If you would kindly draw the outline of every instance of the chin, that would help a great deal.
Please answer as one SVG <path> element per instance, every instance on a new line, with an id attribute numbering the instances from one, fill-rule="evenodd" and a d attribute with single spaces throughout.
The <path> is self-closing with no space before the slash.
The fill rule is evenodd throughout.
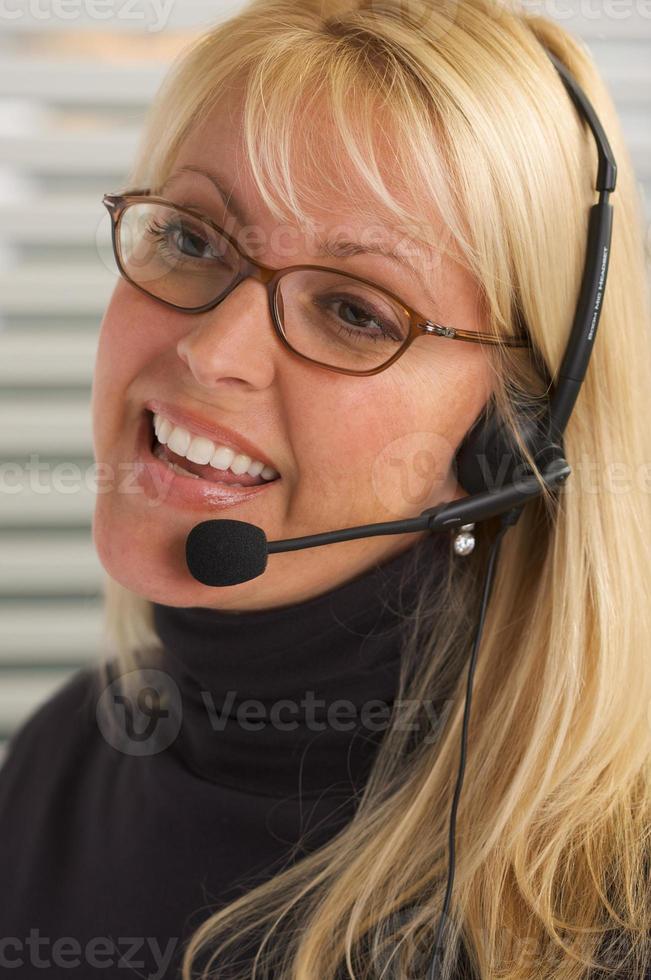
<path id="1" fill-rule="evenodd" d="M 185 559 L 185 533 L 172 533 L 169 526 L 163 530 L 159 516 L 149 521 L 139 521 L 131 517 L 116 515 L 108 501 L 96 507 L 92 524 L 93 543 L 100 562 L 106 573 L 120 585 L 145 599 L 171 606 L 210 606 L 228 608 L 243 597 L 259 592 L 260 577 L 238 586 L 215 588 L 198 583 L 190 574 Z"/>

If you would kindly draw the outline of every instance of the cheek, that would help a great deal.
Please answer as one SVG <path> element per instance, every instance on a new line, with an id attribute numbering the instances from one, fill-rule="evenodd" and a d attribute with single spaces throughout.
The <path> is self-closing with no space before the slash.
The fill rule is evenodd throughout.
<path id="1" fill-rule="evenodd" d="M 96 373 L 99 384 L 109 387 L 113 384 L 124 385 L 137 373 L 141 366 L 153 357 L 165 344 L 170 332 L 164 330 L 165 311 L 152 310 L 152 301 L 123 282 L 119 282 L 111 297 L 100 327 Z"/>
<path id="2" fill-rule="evenodd" d="M 93 379 L 92 400 L 93 426 L 97 451 L 101 452 L 102 446 L 113 438 L 114 430 L 123 423 L 123 414 L 129 407 L 129 387 L 147 365 L 171 342 L 172 332 L 166 328 L 166 310 L 153 309 L 153 302 L 121 280 L 116 286 L 105 312 L 100 329 Z"/>
<path id="3" fill-rule="evenodd" d="M 314 386 L 309 397 L 303 400 L 301 411 L 291 414 L 300 420 L 300 432 L 295 428 L 291 437 L 293 445 L 302 447 L 297 453 L 298 466 L 308 488 L 317 480 L 323 492 L 347 490 L 351 504 L 357 501 L 369 508 L 369 497 L 373 497 L 378 507 L 390 513 L 409 513 L 420 497 L 429 495 L 433 484 L 440 482 L 441 463 L 447 461 L 447 443 L 431 420 L 432 412 L 423 412 L 422 404 L 410 388 L 401 383 L 402 376 L 395 373 L 370 378 L 348 379 Z"/>
<path id="4" fill-rule="evenodd" d="M 471 352 L 460 352 L 458 358 L 450 357 L 434 371 L 430 360 L 426 367 L 421 364 L 368 378 L 336 380 L 328 386 L 315 385 L 302 403 L 300 432 L 293 436 L 294 445 L 304 446 L 298 457 L 300 470 L 317 479 L 324 489 L 346 487 L 358 498 L 368 502 L 369 494 L 388 515 L 405 516 L 424 508 L 444 496 L 452 496 L 456 488 L 453 466 L 456 450 L 489 396 L 488 373 L 484 362 Z"/>
<path id="5" fill-rule="evenodd" d="M 294 430 L 291 436 L 292 444 L 301 448 L 297 453 L 299 466 L 303 472 L 308 468 L 326 482 L 351 481 L 357 484 L 363 476 L 369 474 L 375 460 L 385 447 L 398 435 L 413 425 L 411 406 L 387 378 L 348 378 L 341 376 L 342 380 L 333 375 L 333 379 L 322 380 L 306 389 L 299 411 L 292 411 L 290 423 Z"/>

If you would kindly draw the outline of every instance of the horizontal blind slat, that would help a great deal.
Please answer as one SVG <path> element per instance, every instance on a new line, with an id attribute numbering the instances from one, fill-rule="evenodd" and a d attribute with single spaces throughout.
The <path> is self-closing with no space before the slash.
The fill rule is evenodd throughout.
<path id="1" fill-rule="evenodd" d="M 31 398 L 7 396 L 0 399 L 0 458 L 18 460 L 29 457 L 32 452 L 49 457 L 70 454 L 87 457 L 92 454 L 92 434 L 90 401 L 88 395 L 50 398 L 40 392 Z"/>
<path id="2" fill-rule="evenodd" d="M 75 661 L 81 664 L 96 658 L 101 646 L 103 635 L 103 608 L 100 600 L 49 600 L 35 599 L 27 606 L 24 601 L 4 601 L 0 603 L 0 664 L 15 662 L 23 664 L 37 664 Z"/>
<path id="3" fill-rule="evenodd" d="M 90 533 L 71 532 L 63 538 L 59 535 L 49 535 L 44 532 L 37 536 L 17 533 L 7 534 L 0 530 L 0 597 L 68 595 L 99 595 L 103 583 L 104 573 L 94 548 Z"/>
<path id="4" fill-rule="evenodd" d="M 69 667 L 56 670 L 45 670 L 36 674 L 28 671 L 0 669 L 0 732 L 5 735 L 11 732 L 41 704 L 61 686 L 76 668 Z"/>
<path id="5" fill-rule="evenodd" d="M 53 329 L 16 329 L 0 332 L 0 385 L 55 385 L 63 387 L 69 385 L 82 384 L 90 386 L 97 347 L 98 331 L 64 330 Z"/>
<path id="6" fill-rule="evenodd" d="M 62 315 L 67 314 L 100 316 L 106 307 L 118 275 L 117 271 L 98 262 L 63 264 L 54 262 L 46 264 L 32 263 L 20 264 L 11 269 L 0 271 L 0 285 L 1 309 L 5 314 L 26 316 L 36 314 Z"/>

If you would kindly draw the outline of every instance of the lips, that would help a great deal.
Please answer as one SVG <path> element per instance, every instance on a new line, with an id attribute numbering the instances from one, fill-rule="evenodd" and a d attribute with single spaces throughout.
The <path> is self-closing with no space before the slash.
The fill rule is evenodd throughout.
<path id="1" fill-rule="evenodd" d="M 153 454 L 159 458 L 175 464 L 190 473 L 210 482 L 231 485 L 239 485 L 244 487 L 259 486 L 273 481 L 265 480 L 260 476 L 254 477 L 246 473 L 237 475 L 230 470 L 221 470 L 208 464 L 200 464 L 193 462 L 169 449 L 168 445 L 163 445 L 159 443 L 153 430 L 153 414 L 149 413 L 152 427 L 152 439 L 150 448 Z"/>
<path id="2" fill-rule="evenodd" d="M 258 460 L 271 467 L 274 471 L 279 472 L 278 468 L 262 449 L 257 446 L 243 435 L 215 422 L 199 415 L 195 410 L 179 406 L 156 398 L 145 401 L 144 409 L 153 415 L 157 414 L 171 423 L 185 429 L 192 435 L 203 436 L 217 445 L 227 447 L 237 454 L 242 453 L 248 456 L 253 460 Z"/>
<path id="3" fill-rule="evenodd" d="M 133 498 L 134 502 L 144 499 L 146 506 L 156 508 L 160 507 L 185 510 L 193 514 L 220 513 L 236 508 L 249 508 L 257 503 L 257 498 L 265 494 L 273 494 L 273 488 L 278 488 L 283 481 L 279 475 L 277 479 L 268 480 L 261 485 L 246 487 L 200 479 L 190 475 L 182 476 L 170 465 L 152 453 L 154 439 L 151 412 L 142 411 L 135 435 L 134 482 L 137 489 Z"/>

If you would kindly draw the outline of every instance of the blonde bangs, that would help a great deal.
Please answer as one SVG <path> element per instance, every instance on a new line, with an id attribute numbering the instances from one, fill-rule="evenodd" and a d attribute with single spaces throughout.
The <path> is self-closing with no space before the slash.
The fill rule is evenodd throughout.
<path id="1" fill-rule="evenodd" d="M 266 207 L 277 221 L 294 223 L 307 231 L 314 227 L 314 211 L 322 209 L 330 194 L 345 205 L 346 213 L 376 226 L 382 220 L 418 251 L 420 261 L 428 261 L 428 254 L 451 255 L 472 273 L 477 271 L 477 251 L 450 179 L 452 156 L 445 139 L 444 101 L 424 85 L 415 65 L 410 65 L 373 31 L 372 15 L 356 11 L 354 40 L 348 33 L 352 16 L 332 24 L 326 32 L 286 27 L 277 35 L 249 30 L 244 47 L 233 57 L 233 36 L 213 36 L 209 52 L 201 39 L 188 47 L 172 68 L 147 119 L 146 132 L 128 182 L 130 186 L 161 186 L 170 174 L 178 148 L 191 129 L 203 125 L 216 105 L 233 95 L 240 105 L 243 148 L 241 166 L 247 168 Z"/>

